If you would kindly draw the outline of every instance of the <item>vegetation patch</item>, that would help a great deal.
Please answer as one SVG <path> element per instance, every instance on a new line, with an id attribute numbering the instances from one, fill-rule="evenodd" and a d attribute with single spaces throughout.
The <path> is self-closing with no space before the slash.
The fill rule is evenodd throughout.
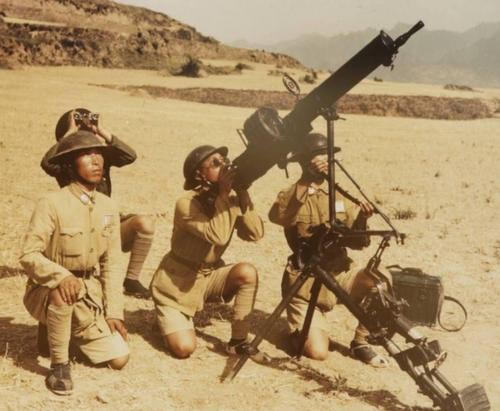
<path id="1" fill-rule="evenodd" d="M 409 207 L 405 207 L 407 208 L 398 208 L 394 209 L 392 215 L 394 219 L 401 220 L 407 220 L 414 219 L 417 215 L 417 213 Z"/>

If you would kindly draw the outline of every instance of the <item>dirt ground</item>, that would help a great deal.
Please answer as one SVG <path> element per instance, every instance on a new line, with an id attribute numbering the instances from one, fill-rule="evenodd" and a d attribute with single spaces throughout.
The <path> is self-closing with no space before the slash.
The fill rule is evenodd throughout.
<path id="1" fill-rule="evenodd" d="M 126 298 L 125 311 L 132 355 L 129 365 L 119 372 L 78 362 L 72 367 L 76 391 L 69 399 L 53 396 L 43 385 L 49 361 L 36 357 L 36 323 L 21 305 L 26 279 L 18 264 L 22 238 L 35 203 L 41 195 L 58 187 L 39 167 L 41 157 L 54 140 L 54 125 L 61 113 L 75 106 L 88 107 L 102 114 L 103 124 L 137 150 L 138 160 L 128 167 L 113 170 L 113 195 L 123 211 L 157 214 L 157 233 L 143 272 L 143 282 L 149 281 L 163 254 L 168 252 L 175 198 L 182 194 L 182 161 L 196 144 L 227 144 L 233 157 L 244 149 L 235 131 L 254 110 L 155 98 L 95 87 L 88 83 L 147 84 L 169 87 L 212 86 L 217 82 L 226 83 L 221 87 L 248 88 L 248 84 L 270 84 L 269 89 L 280 89 L 282 80 L 254 70 L 245 75 L 200 79 L 162 78 L 156 72 L 76 68 L 30 68 L 17 71 L 0 71 L 0 188 L 1 195 L 0 248 L 0 409 L 129 409 L 133 410 L 210 409 L 329 409 L 355 411 L 376 410 L 422 410 L 431 405 L 393 361 L 388 369 L 374 370 L 345 355 L 356 323 L 344 307 L 335 307 L 329 318 L 334 349 L 325 362 L 290 360 L 285 349 L 285 322 L 283 317 L 260 347 L 273 358 L 268 366 L 249 361 L 233 383 L 220 384 L 220 376 L 232 361 L 223 354 L 223 343 L 230 337 L 229 307 L 212 305 L 197 319 L 198 349 L 188 360 L 176 360 L 163 351 L 160 337 L 154 329 L 153 302 Z M 348 115 L 346 121 L 336 123 L 337 140 L 344 164 L 373 199 L 392 216 L 409 209 L 417 214 L 414 218 L 394 221 L 398 228 L 410 235 L 405 246 L 390 246 L 382 263 L 416 266 L 444 278 L 445 292 L 460 299 L 470 311 L 466 327 L 457 333 L 421 328 L 430 337 L 439 339 L 449 357 L 441 369 L 458 388 L 477 382 L 485 386 L 494 410 L 500 408 L 500 326 L 498 320 L 500 241 L 498 226 L 500 198 L 499 118 L 470 121 L 451 121 Z M 290 167 L 291 179 L 287 181 L 283 172 L 275 168 L 253 185 L 250 192 L 265 222 L 266 237 L 254 245 L 234 239 L 224 258 L 229 262 L 247 260 L 259 268 L 260 285 L 252 329 L 255 333 L 263 320 L 279 302 L 281 275 L 288 251 L 280 229 L 267 221 L 267 212 L 278 191 L 299 176 L 297 167 Z M 421 86 L 421 95 L 462 95 L 433 86 Z M 375 241 L 369 249 L 352 255 L 362 265 L 377 246 Z M 364 82 L 359 88 L 383 88 L 383 94 L 391 94 L 391 83 L 379 85 Z M 393 94 L 404 94 L 402 84 L 396 84 Z M 314 122 L 317 131 L 326 131 L 321 120 Z M 418 94 L 418 85 L 410 85 L 408 94 Z M 374 218 L 373 228 L 384 228 L 382 222 Z M 498 89 L 483 92 L 499 96 Z M 123 270 L 128 256 L 122 255 Z"/>

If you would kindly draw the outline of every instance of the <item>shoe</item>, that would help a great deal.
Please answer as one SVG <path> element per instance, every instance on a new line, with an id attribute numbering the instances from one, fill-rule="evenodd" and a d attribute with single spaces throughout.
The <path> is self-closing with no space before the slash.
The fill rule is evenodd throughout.
<path id="1" fill-rule="evenodd" d="M 124 286 L 124 292 L 126 295 L 130 295 L 137 298 L 144 299 L 150 299 L 151 295 L 150 291 L 141 284 L 140 281 L 126 278 L 123 284 Z"/>
<path id="2" fill-rule="evenodd" d="M 227 354 L 232 355 L 246 355 L 253 356 L 260 352 L 258 349 L 250 347 L 250 341 L 247 339 L 231 339 L 226 346 L 226 350 Z"/>
<path id="3" fill-rule="evenodd" d="M 48 340 L 48 336 L 47 327 L 46 325 L 39 322 L 38 326 L 37 341 L 37 347 L 39 356 L 47 358 L 50 357 L 50 353 Z"/>
<path id="4" fill-rule="evenodd" d="M 47 388 L 54 393 L 58 395 L 71 395 L 73 391 L 73 383 L 71 377 L 71 369 L 69 361 L 68 363 L 59 364 L 51 365 L 51 370 L 49 374 L 45 380 Z"/>
<path id="5" fill-rule="evenodd" d="M 388 360 L 383 356 L 379 354 L 367 343 L 363 343 L 352 341 L 350 345 L 350 350 L 353 357 L 373 367 L 378 368 L 386 368 L 389 364 Z"/>

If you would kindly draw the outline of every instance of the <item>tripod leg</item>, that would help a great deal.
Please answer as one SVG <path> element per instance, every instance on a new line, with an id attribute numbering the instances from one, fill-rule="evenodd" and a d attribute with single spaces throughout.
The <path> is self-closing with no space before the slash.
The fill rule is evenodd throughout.
<path id="1" fill-rule="evenodd" d="M 303 326 L 300 334 L 298 350 L 297 354 L 297 358 L 300 359 L 303 354 L 306 341 L 308 336 L 318 297 L 322 284 L 320 279 L 316 278 L 311 289 L 311 298 L 309 302 L 307 311 Z"/>
<path id="2" fill-rule="evenodd" d="M 273 312 L 264 323 L 262 327 L 249 345 L 246 353 L 240 357 L 238 361 L 228 373 L 225 379 L 233 380 L 246 362 L 253 352 L 256 352 L 258 346 L 273 327 L 283 311 L 305 282 L 309 277 L 309 275 L 303 271 L 293 284 L 291 288 L 278 305 Z"/>
<path id="3" fill-rule="evenodd" d="M 366 328 L 370 330 L 372 325 L 368 320 L 366 315 L 360 307 L 349 295 L 340 285 L 336 279 L 331 277 L 327 272 L 318 266 L 316 266 L 313 270 L 316 277 L 325 287 L 334 293 L 337 298 Z"/>

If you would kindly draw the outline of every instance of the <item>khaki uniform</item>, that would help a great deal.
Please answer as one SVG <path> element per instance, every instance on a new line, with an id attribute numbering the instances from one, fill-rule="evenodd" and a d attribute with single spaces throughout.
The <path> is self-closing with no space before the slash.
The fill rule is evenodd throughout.
<path id="1" fill-rule="evenodd" d="M 134 227 L 134 218 L 138 214 L 120 214 L 120 221 L 121 243 L 123 252 L 131 252 L 129 263 L 127 270 L 127 278 L 138 280 L 145 260 L 149 252 L 153 238 L 152 234 L 137 233 Z M 112 136 L 111 141 L 107 143 L 107 149 L 102 178 L 95 190 L 110 197 L 112 192 L 111 173 L 111 167 L 122 167 L 132 163 L 136 160 L 137 156 L 134 150 L 116 136 Z M 59 164 L 54 164 L 49 161 L 57 152 L 60 143 L 57 143 L 50 148 L 44 156 L 41 162 L 42 169 L 50 176 L 55 177 L 60 187 L 68 185 L 71 181 L 68 175 L 64 172 L 64 168 Z"/>
<path id="2" fill-rule="evenodd" d="M 297 183 L 280 192 L 269 213 L 269 217 L 271 221 L 284 227 L 287 239 L 292 249 L 296 252 L 297 242 L 300 238 L 307 238 L 312 235 L 311 228 L 323 224 L 329 224 L 329 207 L 328 184 L 326 180 L 321 186 L 317 187 L 310 186 L 301 196 L 297 189 Z M 297 294 L 291 301 L 287 309 L 287 314 L 290 331 L 301 329 L 311 295 L 311 288 L 315 278 L 311 278 L 306 281 Z M 345 253 L 332 258 L 327 264 L 327 269 L 347 292 L 351 291 L 355 279 L 360 271 Z M 323 285 L 319 293 L 317 305 L 311 326 L 327 330 L 327 324 L 325 318 L 325 313 L 332 310 L 337 301 L 336 296 Z M 357 206 L 336 191 L 336 218 L 351 228 L 357 215 Z M 286 294 L 300 274 L 292 262 L 294 258 L 290 257 L 284 273 L 282 284 L 282 294 Z"/>
<path id="3" fill-rule="evenodd" d="M 235 229 L 238 236 L 247 241 L 255 241 L 263 237 L 263 222 L 252 207 L 242 214 L 237 196 L 232 193 L 228 199 L 217 196 L 214 206 L 213 216 L 209 216 L 199 199 L 197 191 L 191 191 L 176 202 L 170 253 L 165 255 L 153 277 L 151 284 L 151 290 L 158 315 L 159 325 L 164 336 L 181 329 L 192 328 L 192 318 L 196 312 L 202 309 L 205 301 L 222 301 L 222 294 L 227 276 L 232 267 L 224 264 L 221 258 L 229 243 Z M 173 310 L 183 314 L 179 318 L 186 318 L 185 324 L 173 324 Z"/>
<path id="4" fill-rule="evenodd" d="M 119 334 L 111 334 L 105 319 L 110 318 L 123 320 L 123 301 L 122 286 L 123 278 L 118 263 L 120 248 L 119 216 L 114 202 L 106 196 L 94 191 L 92 199 L 77 185 L 73 183 L 40 199 L 32 216 L 26 236 L 20 261 L 29 278 L 24 299 L 25 306 L 34 318 L 45 324 L 49 291 L 56 288 L 62 280 L 74 272 L 80 276 L 83 286 L 78 299 L 73 308 L 72 327 L 73 342 L 95 363 L 103 362 L 129 354 L 128 347 Z"/>

